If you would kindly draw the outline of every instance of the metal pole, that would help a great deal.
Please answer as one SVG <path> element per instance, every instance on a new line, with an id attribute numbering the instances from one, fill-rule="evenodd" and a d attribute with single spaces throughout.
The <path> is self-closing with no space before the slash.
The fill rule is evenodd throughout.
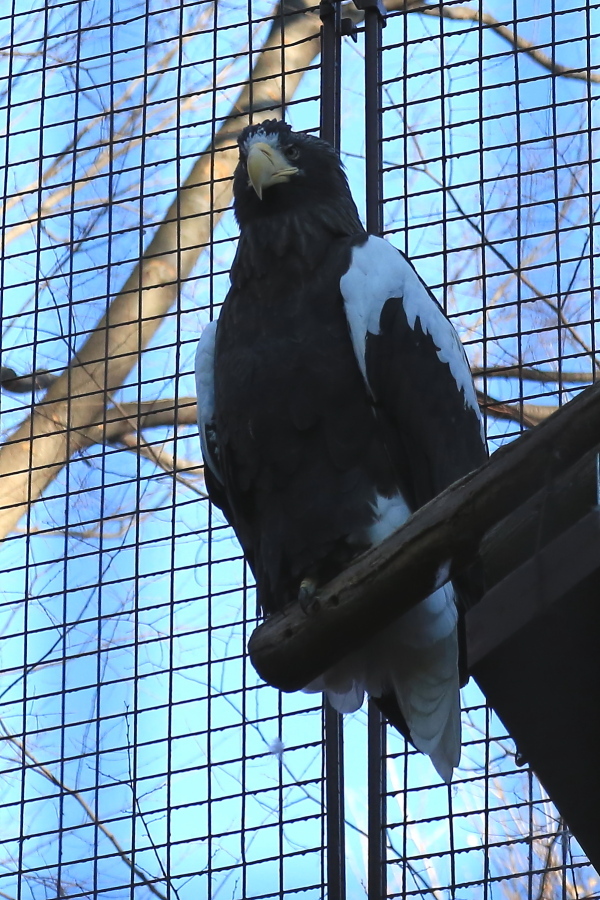
<path id="1" fill-rule="evenodd" d="M 386 852 L 386 727 L 385 720 L 373 701 L 369 701 L 368 716 L 368 853 L 367 892 L 368 900 L 384 900 L 387 896 Z"/>
<path id="2" fill-rule="evenodd" d="M 325 767 L 327 896 L 328 900 L 345 900 L 346 894 L 345 861 L 345 826 L 342 716 L 324 699 Z M 341 20 L 339 0 L 322 0 L 320 5 L 321 29 L 321 107 L 320 136 L 339 150 L 340 144 L 341 90 Z"/>
<path id="3" fill-rule="evenodd" d="M 321 109 L 320 136 L 339 150 L 340 144 L 341 90 L 341 17 L 339 0 L 322 0 L 320 7 L 320 16 L 322 24 L 321 33 Z"/>
<path id="4" fill-rule="evenodd" d="M 355 0 L 355 5 L 364 12 L 365 50 L 365 145 L 366 167 L 366 207 L 367 229 L 370 233 L 381 234 L 383 224 L 382 209 L 382 115 L 381 91 L 382 77 L 382 30 L 385 24 L 385 9 L 381 0 Z"/>
<path id="5" fill-rule="evenodd" d="M 326 834 L 327 846 L 326 850 L 327 868 L 327 900 L 345 900 L 346 894 L 345 861 L 345 832 L 343 742 L 342 717 L 329 703 L 324 697 L 325 740 L 326 818 Z"/>
<path id="6" fill-rule="evenodd" d="M 381 236 L 383 228 L 382 199 L 382 108 L 381 95 L 382 73 L 382 30 L 385 24 L 385 10 L 381 0 L 355 0 L 355 5 L 364 11 L 365 49 L 365 134 L 366 178 L 366 223 L 368 232 Z M 385 722 L 378 708 L 370 700 L 368 714 L 368 875 L 367 889 L 368 900 L 384 900 L 387 896 L 386 858 L 386 731 Z"/>

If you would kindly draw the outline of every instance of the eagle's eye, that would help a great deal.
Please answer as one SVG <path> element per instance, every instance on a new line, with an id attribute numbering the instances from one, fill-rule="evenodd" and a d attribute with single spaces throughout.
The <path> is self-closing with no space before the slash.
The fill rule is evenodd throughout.
<path id="1" fill-rule="evenodd" d="M 291 160 L 295 160 L 299 157 L 300 153 L 299 148 L 295 145 L 291 145 L 286 147 L 284 151 L 287 158 Z"/>

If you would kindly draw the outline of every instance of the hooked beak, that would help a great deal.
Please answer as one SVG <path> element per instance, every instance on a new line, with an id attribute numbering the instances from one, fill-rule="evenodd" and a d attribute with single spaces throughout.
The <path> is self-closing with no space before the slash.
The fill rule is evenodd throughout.
<path id="1" fill-rule="evenodd" d="M 293 175 L 297 174 L 298 169 L 290 165 L 288 161 L 281 152 L 266 142 L 257 142 L 252 144 L 248 152 L 247 163 L 247 169 L 250 183 L 261 201 L 263 190 L 275 184 L 287 182 Z"/>

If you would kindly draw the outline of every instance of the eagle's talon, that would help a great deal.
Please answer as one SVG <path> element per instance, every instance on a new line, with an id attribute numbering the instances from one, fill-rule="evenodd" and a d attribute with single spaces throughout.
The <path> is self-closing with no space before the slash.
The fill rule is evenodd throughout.
<path id="1" fill-rule="evenodd" d="M 317 591 L 317 584 L 315 580 L 310 578 L 306 578 L 301 581 L 298 595 L 298 599 L 300 606 L 305 614 L 315 611 L 315 609 L 318 605 L 318 599 L 316 595 Z"/>

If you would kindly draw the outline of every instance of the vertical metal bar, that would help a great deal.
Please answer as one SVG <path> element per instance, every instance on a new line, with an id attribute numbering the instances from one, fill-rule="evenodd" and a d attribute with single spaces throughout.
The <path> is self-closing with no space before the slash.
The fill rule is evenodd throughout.
<path id="1" fill-rule="evenodd" d="M 368 718 L 368 864 L 367 896 L 369 900 L 384 900 L 387 896 L 386 855 L 386 731 L 385 721 L 379 710 L 372 701 L 369 701 Z"/>
<path id="2" fill-rule="evenodd" d="M 327 896 L 328 900 L 344 900 L 346 893 L 345 864 L 345 832 L 343 742 L 342 716 L 324 699 L 325 740 L 326 762 L 325 768 L 326 792 L 327 885 L 328 889 Z"/>
<path id="3" fill-rule="evenodd" d="M 355 5 L 364 8 L 365 18 L 365 144 L 366 168 L 366 208 L 367 230 L 371 233 L 380 234 L 383 227 L 382 204 L 382 112 L 381 95 L 382 73 L 382 31 L 384 24 L 383 9 L 379 3 L 364 1 Z"/>
<path id="4" fill-rule="evenodd" d="M 366 166 L 366 219 L 367 229 L 370 233 L 381 234 L 383 229 L 382 191 L 382 112 L 381 95 L 382 73 L 382 31 L 384 24 L 384 13 L 382 5 L 364 0 L 358 6 L 365 11 L 365 144 Z M 386 864 L 386 788 L 385 723 L 379 709 L 370 701 L 368 713 L 368 879 L 367 889 L 368 900 L 385 900 L 387 893 Z"/>
<path id="5" fill-rule="evenodd" d="M 346 893 L 345 864 L 345 824 L 344 801 L 343 741 L 342 717 L 324 698 L 325 769 L 326 827 L 326 871 L 328 900 L 344 900 Z M 341 50 L 340 5 L 339 0 L 321 0 L 320 15 L 322 23 L 321 36 L 321 102 L 320 135 L 338 150 L 340 145 L 341 73 Z"/>
<path id="6" fill-rule="evenodd" d="M 341 17 L 339 0 L 322 0 L 320 7 L 320 15 L 322 24 L 321 33 L 321 107 L 320 136 L 339 150 L 340 142 L 341 94 Z"/>
<path id="7" fill-rule="evenodd" d="M 521 271 L 523 255 L 527 253 L 527 244 L 523 240 L 523 223 L 525 214 L 523 208 L 523 186 L 527 184 L 527 164 L 522 155 L 522 149 L 523 141 L 521 131 L 520 68 L 521 56 L 515 47 L 514 56 L 514 64 L 515 78 L 514 82 L 515 100 L 515 146 L 517 175 L 516 180 L 516 196 L 515 200 L 516 208 L 516 260 L 517 270 Z M 523 349 L 523 284 L 521 279 L 516 279 L 515 286 L 516 293 L 517 347 L 517 359 L 521 365 L 524 358 Z M 524 430 L 523 412 L 525 400 L 524 380 L 521 374 L 518 380 L 518 402 L 521 413 L 519 422 L 520 430 Z M 518 0 L 513 0 L 513 23 L 514 33 L 517 33 L 518 24 Z"/>

